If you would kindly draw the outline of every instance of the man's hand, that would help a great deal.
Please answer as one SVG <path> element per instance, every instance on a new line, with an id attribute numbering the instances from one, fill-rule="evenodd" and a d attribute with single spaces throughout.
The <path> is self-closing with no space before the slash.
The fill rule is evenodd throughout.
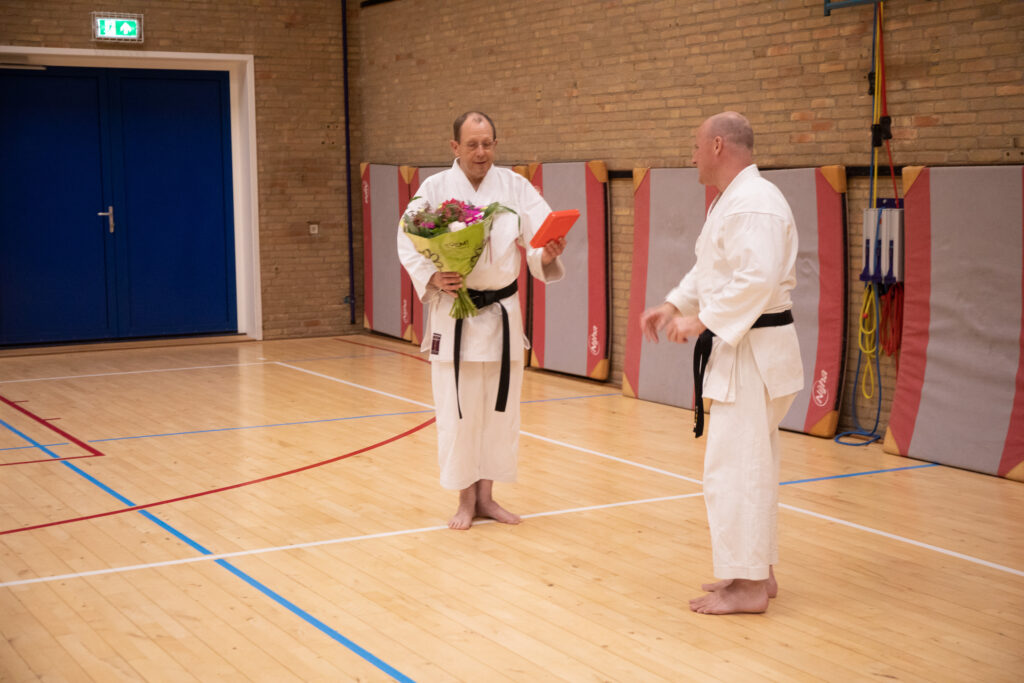
<path id="1" fill-rule="evenodd" d="M 558 256 L 562 254 L 566 245 L 566 239 L 563 237 L 548 242 L 543 248 L 542 261 L 542 265 L 546 266 L 555 260 Z"/>
<path id="2" fill-rule="evenodd" d="M 699 320 L 698 316 L 677 316 L 670 321 L 666 330 L 666 335 L 670 342 L 685 343 L 692 337 L 697 337 L 708 328 Z"/>
<path id="3" fill-rule="evenodd" d="M 658 331 L 665 327 L 674 317 L 680 317 L 679 312 L 671 303 L 665 302 L 658 306 L 650 308 L 643 312 L 640 318 L 640 325 L 644 338 L 654 343 L 659 343 Z"/>
<path id="4" fill-rule="evenodd" d="M 461 274 L 449 271 L 438 271 L 433 274 L 430 279 L 428 284 L 433 287 L 452 294 L 456 292 L 462 287 L 463 281 Z"/>

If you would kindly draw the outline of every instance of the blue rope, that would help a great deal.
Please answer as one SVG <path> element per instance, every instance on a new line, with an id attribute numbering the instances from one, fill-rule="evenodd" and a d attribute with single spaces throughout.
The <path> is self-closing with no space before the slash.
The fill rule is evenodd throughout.
<path id="1" fill-rule="evenodd" d="M 868 431 L 861 427 L 857 413 L 857 399 L 863 351 L 859 349 L 857 367 L 851 401 L 851 410 L 855 430 L 841 433 L 834 437 L 835 442 L 843 445 L 862 446 L 875 442 L 882 436 L 878 432 L 881 409 L 881 388 L 879 335 L 881 330 L 880 323 L 878 283 L 871 282 L 871 295 L 875 297 L 876 343 L 875 364 L 875 376 L 878 392 L 878 399 L 874 426 Z M 877 97 L 877 88 L 880 87 L 876 66 L 878 39 L 879 6 L 875 3 L 873 17 L 871 72 L 874 78 L 873 85 L 873 97 Z M 876 155 L 872 145 L 870 172 L 869 207 L 875 207 L 875 197 Z M 861 437 L 856 441 L 842 441 L 846 437 Z M 874 105 L 872 116 L 874 120 Z"/>
<path id="2" fill-rule="evenodd" d="M 880 421 L 881 405 L 880 354 L 877 350 L 875 355 L 875 375 L 878 386 L 878 398 L 874 425 L 870 431 L 865 430 L 860 424 L 857 412 L 857 390 L 860 377 L 860 371 L 863 353 L 859 350 L 857 368 L 851 402 L 851 408 L 854 426 L 854 430 L 841 433 L 834 437 L 835 442 L 843 445 L 858 446 L 863 446 L 874 442 L 881 438 L 881 434 L 877 432 Z M 880 328 L 880 318 L 878 300 L 877 283 L 871 283 L 872 294 L 876 299 L 875 309 L 876 329 L 875 334 L 878 335 Z M 855 441 L 843 441 L 843 437 L 863 437 Z M 876 339 L 876 348 L 878 343 Z"/>

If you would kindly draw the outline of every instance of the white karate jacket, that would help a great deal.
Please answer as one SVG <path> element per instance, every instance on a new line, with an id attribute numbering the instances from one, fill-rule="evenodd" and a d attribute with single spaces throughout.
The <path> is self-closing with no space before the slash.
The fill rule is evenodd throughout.
<path id="1" fill-rule="evenodd" d="M 514 210 L 517 214 L 503 213 L 495 216 L 487 244 L 476 265 L 464 281 L 470 289 L 494 290 L 503 288 L 518 278 L 521 260 L 517 244 L 522 244 L 527 249 L 527 264 L 532 275 L 544 282 L 555 282 L 565 275 L 560 257 L 544 268 L 541 262 L 543 250 L 529 247 L 529 241 L 551 211 L 550 207 L 527 179 L 511 170 L 492 166 L 476 191 L 455 160 L 452 168 L 427 178 L 418 190 L 417 199 L 410 202 L 407 212 L 418 208 L 425 203 L 435 208 L 446 200 L 455 199 L 483 207 L 495 201 Z M 409 275 L 420 299 L 428 305 L 429 314 L 421 350 L 431 351 L 430 360 L 453 361 L 454 320 L 449 314 L 454 297 L 427 284 L 436 269 L 431 261 L 417 252 L 400 226 L 397 234 L 399 259 Z M 479 314 L 465 319 L 461 344 L 461 359 L 467 361 L 501 361 L 502 321 L 499 305 L 482 308 Z M 521 358 L 529 343 L 524 334 L 518 293 L 500 301 L 508 312 L 510 327 L 510 352 L 513 359 Z M 434 352 L 435 334 L 439 341 Z"/>
<path id="2" fill-rule="evenodd" d="M 733 402 L 736 382 L 743 380 L 735 376 L 736 346 L 745 340 L 749 341 L 761 377 L 772 399 L 799 392 L 803 385 L 803 372 L 797 336 L 793 325 L 751 329 L 752 324 L 761 314 L 784 311 L 792 307 L 790 293 L 796 284 L 797 232 L 791 209 L 779 189 L 760 175 L 756 165 L 750 165 L 738 174 L 712 204 L 695 247 L 697 263 L 665 299 L 685 315 L 696 315 L 716 336 L 705 376 L 704 397 L 723 402 Z"/>

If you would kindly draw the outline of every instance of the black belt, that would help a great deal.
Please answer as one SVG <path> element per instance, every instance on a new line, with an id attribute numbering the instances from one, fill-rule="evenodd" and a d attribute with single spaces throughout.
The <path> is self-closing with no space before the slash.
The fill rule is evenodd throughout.
<path id="1" fill-rule="evenodd" d="M 703 433 L 704 424 L 703 383 L 705 370 L 712 350 L 712 340 L 715 334 L 708 328 L 700 334 L 694 348 L 693 367 L 695 398 L 694 429 L 695 438 L 699 438 Z M 752 328 L 783 326 L 795 322 L 791 310 L 787 310 L 782 312 L 761 314 L 753 324 Z"/>
<path id="2" fill-rule="evenodd" d="M 477 308 L 481 309 L 494 303 L 498 303 L 502 316 L 502 353 L 499 386 L 495 411 L 504 412 L 506 408 L 510 378 L 510 332 L 508 315 L 507 311 L 500 301 L 518 292 L 518 282 L 514 281 L 504 288 L 497 290 L 478 290 L 468 289 L 469 297 Z M 460 400 L 458 395 L 462 329 L 463 319 L 459 318 L 455 323 L 455 333 L 453 355 L 457 403 L 460 420 L 462 417 Z"/>

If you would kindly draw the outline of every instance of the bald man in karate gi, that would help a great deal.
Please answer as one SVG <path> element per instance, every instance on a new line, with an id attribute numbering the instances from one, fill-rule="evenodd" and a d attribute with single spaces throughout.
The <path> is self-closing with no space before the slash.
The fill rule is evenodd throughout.
<path id="1" fill-rule="evenodd" d="M 661 305 L 644 311 L 639 322 L 646 338 L 657 343 L 659 330 L 671 341 L 683 343 L 702 334 L 711 348 L 703 384 L 703 395 L 712 401 L 705 457 L 703 486 L 711 537 L 715 582 L 701 586 L 707 593 L 690 601 L 692 611 L 708 614 L 756 613 L 765 611 L 779 588 L 772 568 L 778 562 L 777 523 L 780 446 L 777 427 L 804 383 L 798 342 L 792 318 L 790 293 L 796 283 L 797 232 L 791 210 L 779 189 L 761 176 L 753 160 L 753 132 L 747 119 L 733 111 L 709 117 L 697 130 L 692 162 L 698 167 L 700 183 L 718 189 L 695 247 L 697 262 Z"/>
<path id="2" fill-rule="evenodd" d="M 529 347 L 523 331 L 519 294 L 508 289 L 517 282 L 521 261 L 518 245 L 525 246 L 530 273 L 545 283 L 555 282 L 565 276 L 560 256 L 566 244 L 563 237 L 537 249 L 528 244 L 552 209 L 530 183 L 516 172 L 493 166 L 497 144 L 496 128 L 488 115 L 473 111 L 462 115 L 454 122 L 450 144 L 456 159 L 450 169 L 426 178 L 407 211 L 425 203 L 434 208 L 452 198 L 482 207 L 496 201 L 516 212 L 496 214 L 485 248 L 464 284 L 497 300 L 481 307 L 478 315 L 463 319 L 458 357 L 459 375 L 456 383 L 456 325 L 449 313 L 463 278 L 456 272 L 439 272 L 431 261 L 416 251 L 402 229 L 398 229 L 398 253 L 420 299 L 428 304 L 428 325 L 421 349 L 430 353 L 433 392 L 437 418 L 438 450 L 442 488 L 460 491 L 458 508 L 447 525 L 456 530 L 469 529 L 475 517 L 487 517 L 503 523 L 518 524 L 522 519 L 493 500 L 493 481 L 512 482 L 516 481 L 524 349 Z M 503 352 L 509 363 L 506 405 L 498 410 Z M 507 331 L 509 342 L 503 345 L 503 336 Z"/>

